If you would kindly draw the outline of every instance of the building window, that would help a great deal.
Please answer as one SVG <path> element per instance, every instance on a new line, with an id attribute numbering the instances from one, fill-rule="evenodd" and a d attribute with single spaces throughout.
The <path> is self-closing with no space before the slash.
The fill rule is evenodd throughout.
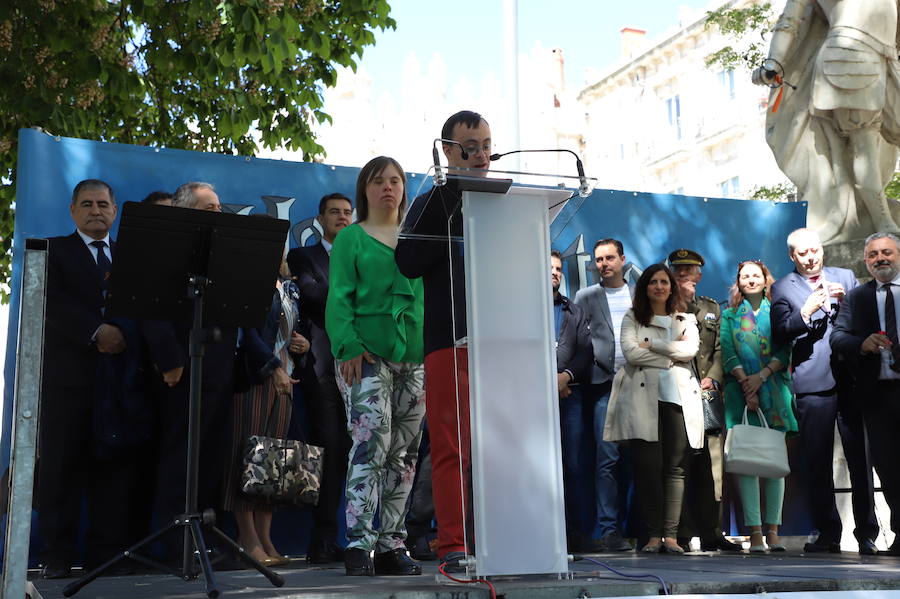
<path id="1" fill-rule="evenodd" d="M 722 197 L 737 197 L 740 192 L 740 185 L 739 176 L 736 176 L 724 181 L 719 184 Z"/>
<path id="2" fill-rule="evenodd" d="M 723 70 L 718 73 L 719 82 L 729 99 L 735 99 L 736 95 L 735 93 L 734 70 L 730 69 L 728 70 Z"/>
<path id="3" fill-rule="evenodd" d="M 675 133 L 676 139 L 680 140 L 682 136 L 680 118 L 680 99 L 679 95 L 675 95 L 665 100 L 668 123 Z"/>

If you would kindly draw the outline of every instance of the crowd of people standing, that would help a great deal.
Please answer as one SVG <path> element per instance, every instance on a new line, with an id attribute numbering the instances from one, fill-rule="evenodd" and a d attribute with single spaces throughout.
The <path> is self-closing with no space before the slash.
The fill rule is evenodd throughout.
<path id="1" fill-rule="evenodd" d="M 860 286 L 850 271 L 824 266 L 823 247 L 814 230 L 800 229 L 787 238 L 787 250 L 796 270 L 776 282 L 762 261 L 741 261 L 725 307 L 696 293 L 705 261 L 699 253 L 682 247 L 628 282 L 624 243 L 611 237 L 598 240 L 592 250 L 599 282 L 578 291 L 571 301 L 561 293 L 563 256 L 550 255 L 558 372 L 557 379 L 568 542 L 571 552 L 639 550 L 683 555 L 697 536 L 702 550 L 741 551 L 723 532 L 723 440 L 730 428 L 746 419 L 799 437 L 810 514 L 819 538 L 803 547 L 806 552 L 839 552 L 842 524 L 836 507 L 831 467 L 836 423 L 850 470 L 859 553 L 873 554 L 878 533 L 866 433 L 895 525 L 900 517 L 900 471 L 889 455 L 891 427 L 898 424 L 900 349 L 893 287 L 900 285 L 900 248 L 893 234 L 876 234 L 866 241 L 865 262 L 876 282 Z M 307 561 L 316 565 L 343 560 L 347 575 L 415 575 L 422 569 L 407 551 L 422 539 L 408 539 L 405 524 L 413 484 L 431 485 L 437 537 L 432 547 L 448 572 L 461 569 L 472 546 L 465 294 L 460 226 L 458 192 L 438 186 L 408 203 L 405 172 L 394 159 L 379 156 L 361 168 L 353 200 L 337 192 L 321 198 L 317 217 L 321 241 L 285 253 L 266 322 L 261 328 L 225 330 L 208 343 L 202 387 L 199 504 L 234 512 L 240 546 L 257 561 L 274 566 L 288 562 L 271 541 L 273 506 L 242 496 L 237 488 L 242 442 L 251 434 L 289 435 L 299 430 L 292 415 L 298 400 L 307 416 L 307 441 L 325 448 L 324 468 Z M 183 512 L 187 430 L 189 322 L 106 319 L 105 304 L 115 245 L 109 234 L 117 213 L 114 191 L 107 183 L 91 178 L 74 187 L 70 209 L 76 232 L 50 240 L 44 376 L 41 417 L 38 507 L 45 578 L 68 577 L 75 562 L 82 493 L 89 499 L 84 566 L 97 566 L 148 531 L 150 512 L 165 522 Z M 133 373 L 122 384 L 141 388 L 152 415 L 127 452 L 95 440 L 99 396 L 110 395 L 109 371 Z M 739 476 L 736 481 L 751 552 L 785 551 L 779 533 L 785 480 Z M 463 111 L 450 117 L 441 132 L 449 168 L 484 177 L 490 164 L 490 126 L 478 113 Z M 170 194 L 154 193 L 146 201 L 191 209 L 221 211 L 217 190 L 209 183 L 189 182 Z M 415 477 L 423 431 L 428 427 L 430 478 Z M 710 424 L 704 402 L 719 402 L 723 422 Z M 182 546 L 173 538 L 163 549 L 163 560 L 177 560 Z M 339 538 L 338 508 L 344 498 L 346 538 Z M 887 551 L 900 555 L 897 541 Z"/>

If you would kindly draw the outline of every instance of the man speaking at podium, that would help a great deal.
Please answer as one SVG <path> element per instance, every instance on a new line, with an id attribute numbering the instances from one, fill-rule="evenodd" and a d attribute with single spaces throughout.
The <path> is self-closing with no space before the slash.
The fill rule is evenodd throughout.
<path id="1" fill-rule="evenodd" d="M 462 238 L 461 196 L 451 183 L 445 186 L 437 186 L 415 199 L 406 218 L 403 233 L 434 236 L 435 239 L 408 239 L 401 236 L 395 252 L 396 261 L 402 274 L 410 278 L 423 277 L 425 300 L 424 332 L 426 405 L 432 456 L 432 482 L 436 517 L 438 522 L 438 555 L 449 571 L 458 570 L 457 563 L 466 556 L 465 531 L 469 509 L 470 447 L 464 258 L 462 242 L 448 240 L 448 232 L 455 238 Z M 475 111 L 459 111 L 446 121 L 441 132 L 442 148 L 452 174 L 485 177 L 490 164 L 491 136 L 489 124 Z M 461 167 L 482 170 L 460 171 Z"/>

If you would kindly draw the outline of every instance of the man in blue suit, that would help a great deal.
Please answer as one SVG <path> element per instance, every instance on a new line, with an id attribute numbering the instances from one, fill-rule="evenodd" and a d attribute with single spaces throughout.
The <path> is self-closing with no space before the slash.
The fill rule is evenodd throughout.
<path id="1" fill-rule="evenodd" d="M 627 551 L 633 548 L 623 537 L 617 523 L 621 519 L 618 508 L 618 486 L 615 475 L 615 467 L 619 460 L 618 444 L 602 440 L 608 404 L 615 371 L 626 362 L 619 343 L 622 319 L 632 305 L 632 289 L 626 283 L 624 277 L 625 258 L 623 244 L 619 240 L 609 238 L 596 241 L 593 251 L 601 282 L 578 291 L 573 302 L 583 310 L 589 321 L 593 356 L 593 364 L 590 383 L 585 390 L 592 411 L 584 414 L 584 426 L 593 425 L 596 454 L 594 481 L 596 493 L 596 531 L 599 535 L 600 549 L 608 551 Z"/>
<path id="2" fill-rule="evenodd" d="M 775 283 L 772 292 L 773 302 L 771 311 L 773 336 L 776 345 L 792 344 L 792 375 L 800 428 L 801 445 L 805 464 L 805 479 L 811 516 L 819 535 L 817 541 L 804 545 L 805 552 L 840 552 L 842 525 L 835 501 L 832 469 L 835 421 L 837 424 L 848 465 L 852 490 L 852 505 L 856 527 L 854 531 L 861 554 L 875 554 L 874 541 L 879 531 L 874 511 L 872 474 L 866 451 L 861 412 L 852 400 L 846 374 L 841 366 L 833 362 L 829 338 L 844 295 L 859 285 L 851 270 L 824 266 L 823 248 L 817 232 L 811 229 L 798 229 L 789 235 L 787 241 L 790 256 L 796 269 Z"/>

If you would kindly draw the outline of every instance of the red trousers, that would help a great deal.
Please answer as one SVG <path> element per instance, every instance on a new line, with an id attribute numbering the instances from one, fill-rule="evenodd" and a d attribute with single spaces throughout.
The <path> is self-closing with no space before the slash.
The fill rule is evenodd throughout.
<path id="1" fill-rule="evenodd" d="M 470 432 L 467 348 L 456 348 L 456 376 L 454 376 L 454 348 L 446 348 L 430 352 L 425 358 L 426 413 L 431 446 L 433 499 L 438 527 L 438 540 L 437 553 L 440 558 L 452 551 L 466 551 L 464 536 L 466 518 L 470 516 L 469 494 L 470 476 Z"/>

